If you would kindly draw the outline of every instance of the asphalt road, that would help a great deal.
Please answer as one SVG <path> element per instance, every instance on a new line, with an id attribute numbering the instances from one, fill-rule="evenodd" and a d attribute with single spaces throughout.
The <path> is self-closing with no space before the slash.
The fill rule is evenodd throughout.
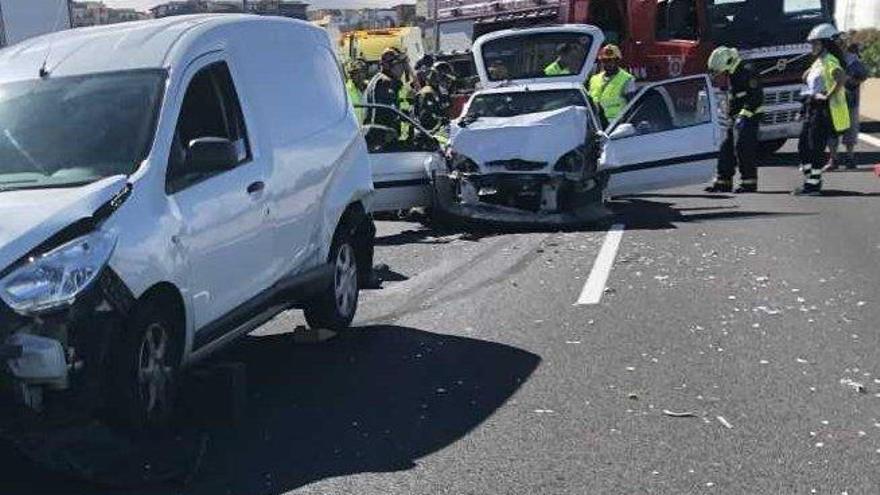
<path id="1" fill-rule="evenodd" d="M 289 331 L 301 321 L 295 313 L 280 317 L 222 357 L 248 365 L 249 400 L 245 421 L 212 428 L 189 484 L 167 484 L 139 491 L 154 494 L 590 494 L 779 493 L 868 494 L 880 492 L 880 180 L 866 166 L 880 161 L 880 150 L 863 145 L 858 156 L 863 169 L 826 175 L 826 197 L 801 199 L 787 194 L 799 181 L 790 146 L 762 171 L 760 195 L 705 195 L 696 187 L 620 199 L 612 205 L 624 230 L 600 304 L 575 306 L 605 240 L 607 225 L 584 231 L 512 232 L 432 230 L 411 222 L 380 222 L 376 262 L 387 264 L 383 288 L 364 293 L 357 329 L 320 344 L 296 344 Z M 4 448 L 0 494 L 106 494 L 114 491 L 49 474 Z M 847 379 L 863 384 L 861 393 Z"/>

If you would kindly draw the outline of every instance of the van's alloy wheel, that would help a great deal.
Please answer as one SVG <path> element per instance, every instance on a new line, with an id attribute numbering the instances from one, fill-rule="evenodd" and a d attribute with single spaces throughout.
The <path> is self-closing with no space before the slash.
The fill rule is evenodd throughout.
<path id="1" fill-rule="evenodd" d="M 173 381 L 173 367 L 170 361 L 170 341 L 171 337 L 168 330 L 160 323 L 153 323 L 147 327 L 142 339 L 138 359 L 138 391 L 140 395 L 140 402 L 143 406 L 143 415 L 147 423 L 160 422 L 169 416 L 173 406 L 169 387 Z"/>
<path id="2" fill-rule="evenodd" d="M 331 248 L 329 262 L 333 269 L 333 278 L 327 289 L 304 308 L 304 314 L 308 324 L 312 328 L 324 328 L 338 331 L 346 329 L 351 323 L 357 310 L 359 293 L 358 268 L 357 255 L 350 230 L 344 224 L 337 230 Z"/>
<path id="3" fill-rule="evenodd" d="M 354 307 L 357 303 L 358 293 L 358 272 L 355 254 L 351 244 L 347 243 L 341 245 L 336 255 L 334 281 L 335 296 L 337 310 L 340 315 L 354 314 Z"/>

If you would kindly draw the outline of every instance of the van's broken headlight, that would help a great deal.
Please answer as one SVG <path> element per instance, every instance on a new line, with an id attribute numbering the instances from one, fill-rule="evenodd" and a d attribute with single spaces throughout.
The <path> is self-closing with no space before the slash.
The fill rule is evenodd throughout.
<path id="1" fill-rule="evenodd" d="M 116 235 L 101 231 L 96 231 L 70 241 L 46 253 L 30 259 L 0 281 L 0 296 L 7 305 L 17 312 L 23 314 L 32 314 L 50 311 L 73 303 L 77 297 L 94 282 L 108 261 L 116 245 Z"/>

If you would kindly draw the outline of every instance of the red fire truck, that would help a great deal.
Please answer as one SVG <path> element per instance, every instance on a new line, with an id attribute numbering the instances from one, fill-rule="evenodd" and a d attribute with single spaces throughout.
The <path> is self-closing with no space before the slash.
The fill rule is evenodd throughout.
<path id="1" fill-rule="evenodd" d="M 800 105 L 797 100 L 801 87 L 802 74 L 809 64 L 809 47 L 804 41 L 811 28 L 820 23 L 833 21 L 833 0 L 437 0 L 435 42 L 440 52 L 467 49 L 479 35 L 503 29 L 562 23 L 587 23 L 603 28 L 607 41 L 621 45 L 626 65 L 640 81 L 652 81 L 706 72 L 707 57 L 715 47 L 722 45 L 733 46 L 763 74 L 765 90 L 765 112 L 761 130 L 762 147 L 768 152 L 776 151 L 787 139 L 798 135 L 800 128 Z"/>

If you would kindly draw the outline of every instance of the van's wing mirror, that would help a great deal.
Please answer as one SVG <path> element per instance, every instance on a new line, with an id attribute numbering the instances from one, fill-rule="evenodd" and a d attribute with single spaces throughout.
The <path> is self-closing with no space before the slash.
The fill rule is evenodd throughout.
<path id="1" fill-rule="evenodd" d="M 636 127 L 630 123 L 622 123 L 615 128 L 608 137 L 610 141 L 634 136 L 638 134 Z"/>
<path id="2" fill-rule="evenodd" d="M 224 171 L 233 168 L 238 161 L 238 155 L 235 144 L 228 139 L 217 137 L 204 137 L 192 140 L 189 144 L 187 151 L 187 170 L 191 173 L 215 173 Z"/>

